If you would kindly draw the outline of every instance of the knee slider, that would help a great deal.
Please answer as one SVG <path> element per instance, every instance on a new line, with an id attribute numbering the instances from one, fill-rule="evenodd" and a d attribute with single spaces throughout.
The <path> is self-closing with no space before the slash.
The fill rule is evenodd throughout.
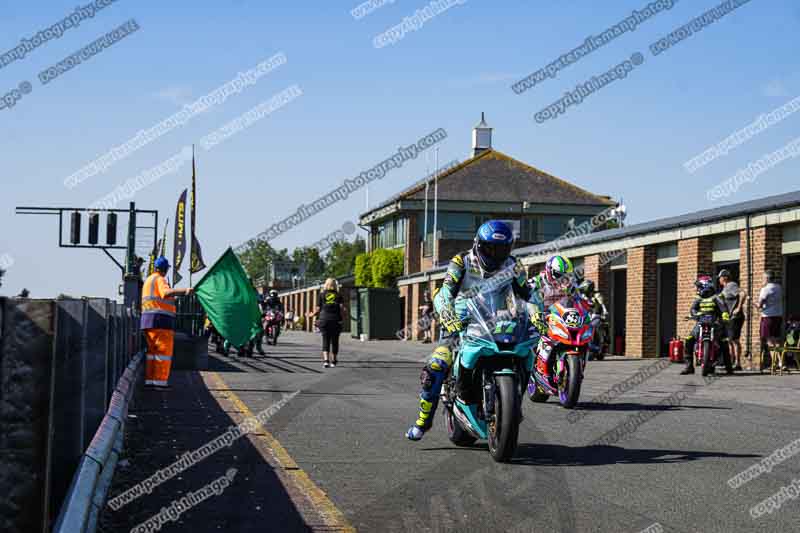
<path id="1" fill-rule="evenodd" d="M 426 365 L 423 369 L 420 376 L 420 383 L 423 391 L 427 391 L 431 390 L 435 377 L 430 369 Z"/>

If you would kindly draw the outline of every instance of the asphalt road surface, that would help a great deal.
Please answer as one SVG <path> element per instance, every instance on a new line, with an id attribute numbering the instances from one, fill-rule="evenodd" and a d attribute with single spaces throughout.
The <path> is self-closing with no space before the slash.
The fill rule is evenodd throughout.
<path id="1" fill-rule="evenodd" d="M 481 441 L 471 448 L 459 448 L 448 442 L 441 415 L 421 442 L 407 442 L 403 433 L 416 416 L 419 373 L 431 345 L 394 341 L 359 342 L 344 336 L 337 369 L 322 369 L 318 335 L 286 331 L 277 347 L 267 346 L 267 355 L 246 359 L 212 355 L 211 370 L 224 381 L 226 394 L 256 413 L 268 408 L 289 393 L 301 391 L 264 424 L 280 450 L 267 453 L 294 463 L 284 472 L 307 481 L 286 489 L 300 510 L 316 506 L 320 515 L 336 513 L 358 531 L 650 532 L 800 532 L 800 505 L 790 497 L 773 511 L 753 519 L 751 509 L 800 477 L 800 454 L 789 458 L 734 490 L 727 481 L 800 437 L 799 373 L 781 376 L 745 374 L 705 381 L 699 376 L 679 377 L 680 366 L 651 360 L 614 359 L 589 363 L 578 409 L 569 411 L 552 401 L 535 405 L 525 398 L 518 450 L 512 464 L 496 464 Z M 297 495 L 310 484 L 320 493 L 302 503 Z M 654 374 L 642 382 L 633 378 L 638 373 Z M 337 527 L 312 526 L 313 530 L 330 531 Z M 606 398 L 600 396 L 616 384 L 618 388 Z"/>

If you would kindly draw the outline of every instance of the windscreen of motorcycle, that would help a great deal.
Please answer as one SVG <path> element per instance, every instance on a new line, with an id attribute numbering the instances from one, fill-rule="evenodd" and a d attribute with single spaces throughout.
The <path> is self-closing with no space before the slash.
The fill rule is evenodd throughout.
<path id="1" fill-rule="evenodd" d="M 510 281 L 497 287 L 489 287 L 473 296 L 464 300 L 467 316 L 466 337 L 505 344 L 515 344 L 527 338 L 529 334 L 530 317 L 527 304 L 515 295 Z"/>

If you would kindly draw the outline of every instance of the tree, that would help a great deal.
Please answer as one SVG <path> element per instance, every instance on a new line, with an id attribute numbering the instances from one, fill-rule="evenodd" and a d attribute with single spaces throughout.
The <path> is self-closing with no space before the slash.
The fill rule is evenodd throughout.
<path id="1" fill-rule="evenodd" d="M 366 243 L 364 239 L 356 238 L 353 242 L 343 241 L 335 242 L 326 257 L 325 261 L 327 265 L 325 273 L 325 277 L 331 277 L 335 278 L 354 275 L 356 257 L 360 254 L 364 253 L 366 249 Z"/>
<path id="2" fill-rule="evenodd" d="M 29 298 L 30 294 L 30 292 L 27 288 L 23 288 L 19 295 L 16 297 L 21 298 Z"/>
<path id="3" fill-rule="evenodd" d="M 324 277 L 326 269 L 325 261 L 320 256 L 318 248 L 308 247 L 302 247 L 293 249 L 292 260 L 298 267 L 305 264 L 305 275 L 307 280 L 313 280 Z"/>
<path id="4" fill-rule="evenodd" d="M 0 269 L 0 288 L 2 285 L 2 279 L 6 271 L 1 268 Z"/>
<path id="5" fill-rule="evenodd" d="M 249 241 L 245 245 L 245 250 L 238 254 L 238 257 L 249 277 L 255 280 L 261 280 L 265 284 L 269 285 L 271 281 L 271 266 L 274 261 L 289 261 L 288 252 L 285 248 L 277 252 L 267 241 L 254 239 Z"/>

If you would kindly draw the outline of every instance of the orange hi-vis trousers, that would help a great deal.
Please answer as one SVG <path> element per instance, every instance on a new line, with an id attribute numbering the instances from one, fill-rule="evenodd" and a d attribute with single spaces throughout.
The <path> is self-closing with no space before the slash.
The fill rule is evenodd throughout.
<path id="1" fill-rule="evenodd" d="M 173 353 L 174 339 L 174 331 L 167 329 L 148 329 L 144 331 L 147 341 L 145 376 L 145 385 L 167 386 L 170 374 Z"/>

